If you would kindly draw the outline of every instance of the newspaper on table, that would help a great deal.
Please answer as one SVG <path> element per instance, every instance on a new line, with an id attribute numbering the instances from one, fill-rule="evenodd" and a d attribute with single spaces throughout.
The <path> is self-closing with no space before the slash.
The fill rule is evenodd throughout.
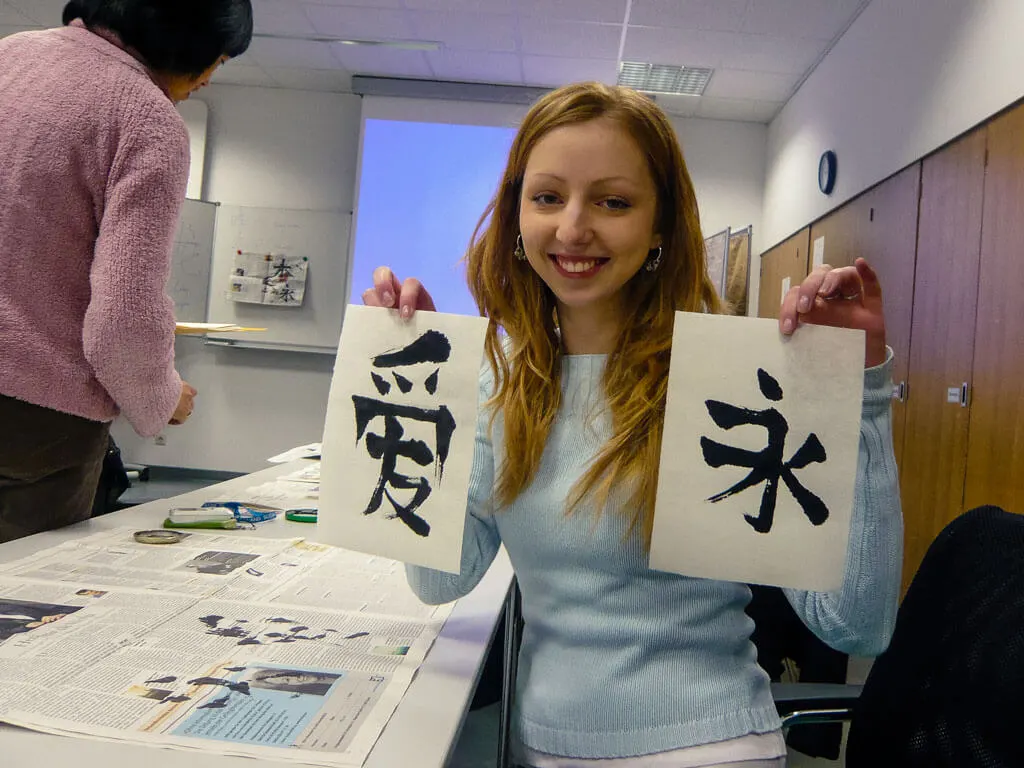
<path id="1" fill-rule="evenodd" d="M 135 543 L 128 527 L 67 543 L 0 567 L 0 721 L 46 732 L 326 766 L 361 766 L 397 706 L 452 608 L 425 606 L 410 592 L 401 563 L 295 539 L 271 540 L 191 532 L 180 544 L 158 546 Z"/>

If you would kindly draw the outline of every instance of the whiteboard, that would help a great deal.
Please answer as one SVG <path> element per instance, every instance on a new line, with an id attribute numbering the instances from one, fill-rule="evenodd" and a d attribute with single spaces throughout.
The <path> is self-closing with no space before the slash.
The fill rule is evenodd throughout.
<path id="1" fill-rule="evenodd" d="M 174 302 L 176 320 L 182 322 L 202 322 L 206 319 L 217 204 L 185 199 L 173 246 L 171 275 L 167 287 L 167 292 Z"/>
<path id="2" fill-rule="evenodd" d="M 218 211 L 210 282 L 207 321 L 266 328 L 266 332 L 219 336 L 210 333 L 208 339 L 227 345 L 318 352 L 335 352 L 338 344 L 345 304 L 351 214 L 331 211 L 306 211 L 221 205 Z M 236 253 L 240 250 L 247 252 L 262 252 L 309 258 L 305 295 L 299 307 L 237 303 L 226 297 Z"/>

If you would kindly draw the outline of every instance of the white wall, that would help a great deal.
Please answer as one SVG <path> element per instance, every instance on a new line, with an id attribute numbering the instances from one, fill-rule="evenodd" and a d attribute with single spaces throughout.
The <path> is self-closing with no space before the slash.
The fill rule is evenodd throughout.
<path id="1" fill-rule="evenodd" d="M 759 251 L 766 249 L 871 186 L 936 149 L 1024 96 L 1024 2 L 1020 0 L 873 0 L 769 127 L 763 237 L 759 238 Z M 829 198 L 817 191 L 818 156 L 828 148 L 838 154 L 838 175 L 835 191 Z"/>
<path id="2" fill-rule="evenodd" d="M 352 208 L 356 181 L 361 99 L 357 96 L 215 85 L 202 93 L 211 113 L 206 151 L 205 199 L 235 205 L 323 210 Z M 166 446 L 138 438 L 122 420 L 115 425 L 114 434 L 128 461 L 146 464 L 240 471 L 260 469 L 268 456 L 295 445 L 321 438 L 333 363 L 333 356 L 206 346 L 197 338 L 182 338 L 177 346 L 179 372 L 199 390 L 195 413 L 187 425 L 165 429 Z M 767 127 L 762 125 L 678 118 L 675 122 L 697 190 L 703 225 L 708 235 L 727 226 L 738 228 L 754 224 L 756 237 L 760 222 Z M 503 125 L 515 117 L 506 105 L 474 105 L 459 106 L 458 116 L 470 122 L 493 119 Z"/>
<path id="3" fill-rule="evenodd" d="M 193 199 L 203 199 L 203 189 L 209 112 L 207 104 L 197 98 L 193 98 L 178 104 L 178 110 L 185 122 L 189 133 L 191 158 L 190 173 L 187 186 L 186 197 Z"/>
<path id="4" fill-rule="evenodd" d="M 767 138 L 767 126 L 754 123 L 684 118 L 673 118 L 672 122 L 681 141 L 685 159 L 696 189 L 703 231 L 706 237 L 729 227 L 738 230 L 753 224 L 754 243 L 764 243 L 761 234 Z"/>

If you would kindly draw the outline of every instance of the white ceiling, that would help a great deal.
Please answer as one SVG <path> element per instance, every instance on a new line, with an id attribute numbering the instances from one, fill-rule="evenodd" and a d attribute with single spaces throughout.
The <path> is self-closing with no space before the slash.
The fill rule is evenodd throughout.
<path id="1" fill-rule="evenodd" d="M 768 123 L 870 0 L 253 0 L 257 34 L 323 36 L 362 40 L 432 41 L 442 44 L 438 51 L 420 51 L 285 39 L 255 39 L 248 53 L 223 67 L 213 82 L 343 92 L 350 90 L 352 73 L 552 87 L 588 78 L 614 84 L 619 60 L 712 67 L 715 71 L 703 97 L 657 97 L 661 105 L 675 115 Z M 0 37 L 23 30 L 58 25 L 65 0 L 0 0 Z"/>

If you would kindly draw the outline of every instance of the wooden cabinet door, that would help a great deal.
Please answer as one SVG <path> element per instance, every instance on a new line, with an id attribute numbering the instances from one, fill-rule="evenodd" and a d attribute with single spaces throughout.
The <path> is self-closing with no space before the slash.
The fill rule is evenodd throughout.
<path id="1" fill-rule="evenodd" d="M 988 127 L 988 161 L 986 174 L 972 396 L 965 502 L 965 509 L 990 503 L 1018 513 L 1024 513 L 1024 106 L 993 121 Z"/>
<path id="2" fill-rule="evenodd" d="M 783 294 L 783 287 L 787 280 L 790 286 L 798 286 L 808 275 L 808 256 L 809 228 L 806 228 L 763 254 L 761 260 L 761 278 L 759 295 L 758 316 L 764 318 L 778 318 Z"/>
<path id="3" fill-rule="evenodd" d="M 834 267 L 850 266 L 859 256 L 867 259 L 878 274 L 882 285 L 888 342 L 895 354 L 893 377 L 898 395 L 893 404 L 893 436 L 897 462 L 901 462 L 906 412 L 905 404 L 909 363 L 921 172 L 921 164 L 917 163 L 878 185 L 813 225 L 810 236 L 812 255 L 817 247 L 824 251 L 824 262 Z"/>
<path id="4" fill-rule="evenodd" d="M 909 584 L 927 549 L 940 530 L 962 512 L 968 440 L 969 410 L 960 404 L 960 385 L 969 382 L 972 371 L 984 184 L 986 131 L 978 130 L 923 161 L 916 270 L 912 320 L 905 433 L 901 478 L 906 534 L 904 585 Z"/>

